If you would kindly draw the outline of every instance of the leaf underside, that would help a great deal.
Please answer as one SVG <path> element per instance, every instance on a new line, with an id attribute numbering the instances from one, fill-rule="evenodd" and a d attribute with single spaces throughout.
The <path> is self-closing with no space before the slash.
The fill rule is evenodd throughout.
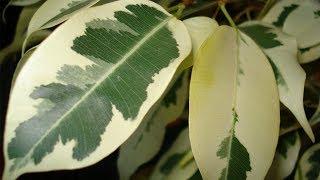
<path id="1" fill-rule="evenodd" d="M 89 156 L 100 145 L 101 137 L 114 114 L 112 110 L 113 106 L 122 113 L 125 120 L 135 120 L 142 104 L 147 98 L 147 86 L 153 82 L 153 76 L 162 69 L 168 67 L 171 62 L 179 56 L 178 45 L 171 32 L 166 26 L 171 17 L 152 7 L 145 5 L 129 5 L 125 8 L 131 12 L 118 11 L 113 14 L 116 20 L 106 19 L 95 19 L 90 22 L 86 23 L 85 33 L 81 36 L 74 39 L 71 50 L 88 58 L 95 64 L 84 67 L 73 65 L 63 65 L 56 76 L 62 83 L 52 83 L 36 87 L 30 96 L 34 99 L 42 99 L 44 106 L 38 106 L 38 113 L 18 126 L 15 131 L 16 135 L 8 145 L 7 151 L 9 158 L 14 160 L 14 165 L 10 167 L 11 171 L 24 166 L 31 160 L 36 164 L 40 163 L 45 156 L 54 151 L 54 145 L 60 141 L 64 144 L 72 140 L 76 141 L 73 151 L 73 158 L 80 161 Z"/>

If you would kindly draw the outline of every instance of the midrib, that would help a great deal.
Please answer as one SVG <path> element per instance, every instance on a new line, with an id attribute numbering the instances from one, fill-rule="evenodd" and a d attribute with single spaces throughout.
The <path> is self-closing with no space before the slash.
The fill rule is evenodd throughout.
<path id="1" fill-rule="evenodd" d="M 27 160 L 29 160 L 29 158 L 31 154 L 34 150 L 50 132 L 56 128 L 64 118 L 70 114 L 74 109 L 84 101 L 85 101 L 88 96 L 93 92 L 94 92 L 97 87 L 111 74 L 127 60 L 133 54 L 148 40 L 162 28 L 174 17 L 170 16 L 162 21 L 159 25 L 156 26 L 144 37 L 127 53 L 112 67 L 105 73 L 101 76 L 101 77 L 95 84 L 88 92 L 84 94 L 84 96 L 80 98 L 78 102 L 73 105 L 66 113 L 55 122 L 37 142 L 28 152 L 25 157 L 21 159 L 16 167 L 20 168 L 19 167 L 19 165 Z"/>

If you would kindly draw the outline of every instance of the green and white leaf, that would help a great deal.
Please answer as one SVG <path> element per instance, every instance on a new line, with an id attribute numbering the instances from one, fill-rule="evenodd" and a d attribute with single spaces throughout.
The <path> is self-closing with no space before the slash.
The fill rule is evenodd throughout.
<path id="1" fill-rule="evenodd" d="M 26 43 L 28 41 L 28 37 L 33 33 L 39 30 L 49 28 L 59 24 L 70 18 L 72 16 L 80 11 L 90 7 L 91 6 L 98 2 L 100 0 L 58 0 L 60 1 L 54 0 L 47 0 L 37 11 L 32 18 L 28 27 L 27 32 L 27 36 L 25 41 Z M 24 46 L 23 49 L 25 48 Z"/>
<path id="2" fill-rule="evenodd" d="M 286 33 L 291 35 L 297 38 L 298 46 L 300 51 L 299 60 L 300 63 L 305 63 L 310 62 L 319 58 L 320 57 L 319 48 L 320 38 L 318 35 L 320 28 L 320 19 L 319 17 L 320 3 L 314 0 L 283 0 L 278 2 L 274 6 L 263 19 L 264 22 L 270 23 L 282 29 Z"/>
<path id="3" fill-rule="evenodd" d="M 319 123 L 320 121 L 320 95 L 319 97 L 319 101 L 318 106 L 314 114 L 313 115 L 310 119 L 311 120 L 309 120 L 311 125 L 315 125 Z"/>
<path id="4" fill-rule="evenodd" d="M 192 158 L 191 161 L 184 165 L 181 165 L 181 162 L 186 155 L 191 151 L 189 136 L 189 132 L 187 128 L 180 133 L 180 134 L 169 150 L 163 155 L 157 164 L 153 173 L 150 179 L 153 180 L 186 180 L 190 178 L 197 170 L 198 169 L 196 164 L 194 160 Z"/>
<path id="5" fill-rule="evenodd" d="M 137 129 L 123 145 L 121 145 L 119 157 L 117 162 L 120 179 L 130 179 L 131 175 L 143 164 L 147 162 L 153 158 L 157 154 L 161 147 L 164 137 L 166 124 L 171 122 L 180 116 L 184 109 L 187 100 L 189 80 L 189 71 L 182 74 L 176 81 L 159 105 L 153 107 L 153 108 L 147 115 Z"/>
<path id="6" fill-rule="evenodd" d="M 299 162 L 295 175 L 294 179 L 297 180 L 315 180 L 320 178 L 320 144 L 315 144 L 317 145 L 314 145 L 305 152 L 299 161 Z"/>
<path id="7" fill-rule="evenodd" d="M 311 62 L 320 58 L 320 44 L 318 44 L 316 45 L 308 48 L 300 49 L 299 48 L 299 52 L 298 57 L 299 57 L 299 61 L 301 64 L 306 63 L 307 63 Z"/>
<path id="8" fill-rule="evenodd" d="M 12 42 L 5 48 L 0 51 L 0 62 L 2 62 L 9 54 L 19 52 L 21 49 L 24 40 L 26 36 L 26 32 L 28 27 L 28 25 L 33 15 L 39 7 L 40 3 L 35 5 L 29 6 L 23 8 L 19 16 L 19 17 L 15 31 L 14 38 Z M 36 45 L 39 43 L 48 36 L 51 32 L 52 31 L 46 30 L 41 30 L 31 36 L 30 36 L 28 44 L 26 44 L 27 49 L 28 48 Z"/>
<path id="9" fill-rule="evenodd" d="M 162 7 L 150 1 L 144 0 L 123 0 L 85 10 L 72 17 L 69 21 L 58 27 L 35 51 L 23 67 L 17 77 L 11 93 L 8 108 L 5 133 L 5 159 L 6 163 L 4 177 L 13 179 L 26 172 L 45 171 L 57 169 L 72 169 L 91 165 L 105 157 L 119 147 L 137 128 L 145 115 L 163 94 L 183 60 L 190 54 L 191 44 L 187 30 L 182 22 L 166 12 Z"/>
<path id="10" fill-rule="evenodd" d="M 266 179 L 274 180 L 275 179 L 284 179 L 290 175 L 294 169 L 298 159 L 299 152 L 301 147 L 301 143 L 299 133 L 296 131 L 284 135 L 284 136 L 279 137 L 278 145 L 277 146 L 277 150 L 271 167 L 267 175 Z"/>
<path id="11" fill-rule="evenodd" d="M 305 82 L 306 78 L 306 74 L 303 69 L 298 62 L 297 55 L 297 51 L 298 51 L 296 39 L 294 37 L 286 35 L 275 27 L 263 22 L 253 21 L 241 25 L 241 30 L 251 37 L 262 49 L 268 58 L 271 65 L 273 69 L 274 74 L 276 78 L 279 92 L 280 100 L 285 106 L 289 108 L 301 125 L 312 141 L 314 141 L 314 135 L 310 125 L 305 114 L 303 103 L 304 87 Z"/>
<path id="12" fill-rule="evenodd" d="M 192 42 L 192 53 L 184 62 L 184 67 L 187 68 L 192 66 L 194 62 L 194 57 L 201 47 L 201 46 L 211 34 L 212 32 L 213 34 L 214 29 L 218 27 L 218 24 L 214 19 L 206 17 L 200 16 L 198 17 L 194 17 L 184 20 L 183 22 L 187 28 Z"/>
<path id="13" fill-rule="evenodd" d="M 266 57 L 256 44 L 245 34 L 238 34 L 233 28 L 226 26 L 220 26 L 206 42 L 202 47 L 197 55 L 192 74 L 190 88 L 190 110 L 189 114 L 190 136 L 192 151 L 201 173 L 204 179 L 263 179 L 267 172 L 272 162 L 275 152 L 278 138 L 280 118 L 279 107 L 279 100 L 276 83 L 271 67 Z"/>
<path id="14" fill-rule="evenodd" d="M 315 0 L 304 0 L 304 2 L 295 10 L 287 17 L 283 26 L 283 31 L 297 38 L 297 40 L 299 48 L 306 48 L 311 47 L 320 43 L 320 38 L 319 34 L 320 28 L 320 2 L 319 2 Z"/>
<path id="15" fill-rule="evenodd" d="M 38 3 L 39 2 L 43 0 L 11 0 L 10 3 L 10 5 L 19 6 L 27 6 Z"/>

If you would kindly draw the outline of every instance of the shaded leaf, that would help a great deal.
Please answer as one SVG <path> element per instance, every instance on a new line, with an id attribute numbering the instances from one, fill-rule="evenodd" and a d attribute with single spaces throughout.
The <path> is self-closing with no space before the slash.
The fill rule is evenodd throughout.
<path id="1" fill-rule="evenodd" d="M 183 167 L 180 163 L 183 159 L 186 154 L 191 151 L 190 146 L 189 135 L 188 137 L 189 132 L 187 128 L 180 133 L 180 134 L 168 151 L 163 155 L 157 164 L 153 173 L 150 179 L 153 180 L 160 180 L 164 179 L 169 180 L 184 180 L 188 179 L 197 171 L 197 167 L 195 162 L 193 159 L 185 165 Z"/>
<path id="2" fill-rule="evenodd" d="M 299 162 L 295 175 L 294 179 L 297 180 L 304 180 L 304 179 L 308 180 L 312 180 L 319 179 L 320 175 L 320 144 L 315 144 L 317 145 L 314 145 L 306 151 L 304 153 L 299 161 Z"/>
<path id="3" fill-rule="evenodd" d="M 280 137 L 278 142 L 276 155 L 275 155 L 271 168 L 270 168 L 266 178 L 271 180 L 274 179 L 284 179 L 290 175 L 294 169 L 296 164 L 298 160 L 298 157 L 301 146 L 300 137 L 297 131 L 283 135 L 285 136 Z"/>

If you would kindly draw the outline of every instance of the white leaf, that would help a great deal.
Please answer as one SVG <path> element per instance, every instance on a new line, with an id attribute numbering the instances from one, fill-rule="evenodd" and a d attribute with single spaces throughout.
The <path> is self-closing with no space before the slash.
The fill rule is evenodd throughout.
<path id="1" fill-rule="evenodd" d="M 221 178 L 226 179 L 232 178 L 239 179 L 263 179 L 267 172 L 272 162 L 276 147 L 278 137 L 280 121 L 279 100 L 276 83 L 271 67 L 263 53 L 255 43 L 250 38 L 243 34 L 238 34 L 232 27 L 220 26 L 206 42 L 200 50 L 196 58 L 192 74 L 190 88 L 190 110 L 189 114 L 190 136 L 193 154 L 204 179 L 217 179 Z"/>

